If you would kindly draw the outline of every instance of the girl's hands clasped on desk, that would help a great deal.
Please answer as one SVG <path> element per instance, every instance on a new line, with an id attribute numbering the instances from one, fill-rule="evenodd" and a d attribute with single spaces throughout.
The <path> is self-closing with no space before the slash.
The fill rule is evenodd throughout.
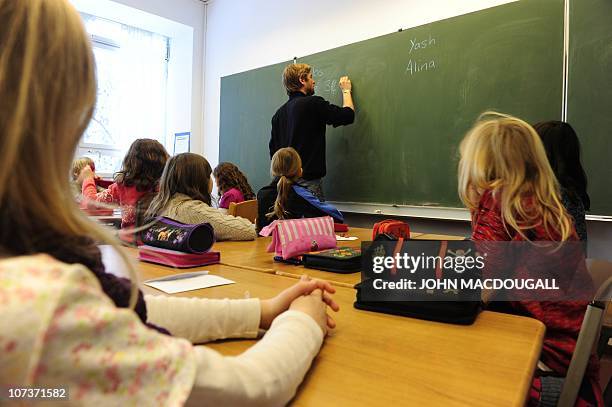
<path id="1" fill-rule="evenodd" d="M 312 317 L 322 329 L 324 333 L 327 333 L 327 329 L 333 329 L 336 325 L 334 320 L 326 313 L 328 305 L 335 312 L 339 311 L 339 306 L 333 299 L 331 294 L 335 293 L 335 289 L 329 282 L 322 280 L 311 279 L 305 274 L 298 283 L 286 289 L 271 299 L 261 300 L 261 313 L 260 328 L 268 329 L 275 318 L 282 313 L 289 309 L 303 312 Z"/>

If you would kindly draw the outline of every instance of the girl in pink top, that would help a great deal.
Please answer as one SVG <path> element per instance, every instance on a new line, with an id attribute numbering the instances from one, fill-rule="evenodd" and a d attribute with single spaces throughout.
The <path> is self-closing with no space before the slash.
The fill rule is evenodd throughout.
<path id="1" fill-rule="evenodd" d="M 147 199 L 150 203 L 152 196 L 157 192 L 159 180 L 166 162 L 169 156 L 163 145 L 156 140 L 150 139 L 137 139 L 130 147 L 123 161 L 121 170 L 115 176 L 115 182 L 109 186 L 107 190 L 98 193 L 96 190 L 95 175 L 92 169 L 88 166 L 84 167 L 79 177 L 82 182 L 82 190 L 83 200 L 80 208 L 91 209 L 96 206 L 96 202 L 107 204 L 118 204 L 122 210 L 122 228 L 134 226 L 136 222 L 136 208 L 139 201 Z M 147 210 L 147 204 L 143 209 Z"/>
<path id="2" fill-rule="evenodd" d="M 228 209 L 231 202 L 239 203 L 248 200 L 255 199 L 255 195 L 245 176 L 236 165 L 228 162 L 222 162 L 214 169 L 213 173 L 218 189 L 220 199 L 219 204 L 219 208 Z"/>

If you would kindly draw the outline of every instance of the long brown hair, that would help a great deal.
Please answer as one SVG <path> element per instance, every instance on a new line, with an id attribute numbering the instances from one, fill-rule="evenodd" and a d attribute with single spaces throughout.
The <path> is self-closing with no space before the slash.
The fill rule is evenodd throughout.
<path id="1" fill-rule="evenodd" d="M 121 170 L 115 174 L 115 182 L 128 186 L 134 186 L 139 192 L 150 191 L 155 189 L 163 171 L 168 157 L 168 153 L 162 144 L 156 139 L 136 139 L 131 145 L 123 160 Z"/>
<path id="2" fill-rule="evenodd" d="M 550 164 L 560 184 L 568 194 L 574 195 L 581 200 L 586 211 L 590 210 L 590 198 L 587 191 L 588 184 L 586 174 L 581 162 L 581 147 L 579 139 L 575 131 L 569 123 L 558 121 L 539 122 L 533 126 L 539 135 L 543 143 Z"/>
<path id="3" fill-rule="evenodd" d="M 458 192 L 463 203 L 472 211 L 477 210 L 480 198 L 485 191 L 491 190 L 500 201 L 501 213 L 507 233 L 509 226 L 528 241 L 525 231 L 543 225 L 548 235 L 552 238 L 552 230 L 561 235 L 561 240 L 567 240 L 572 232 L 572 221 L 561 203 L 559 185 L 548 161 L 544 147 L 536 131 L 526 122 L 515 117 L 495 112 L 485 112 L 479 118 L 477 122 L 464 138 L 460 145 L 460 154 Z"/>
<path id="4" fill-rule="evenodd" d="M 271 163 L 271 175 L 279 178 L 277 185 L 277 198 L 275 202 L 273 211 L 265 215 L 269 218 L 276 216 L 279 220 L 288 217 L 287 202 L 292 186 L 301 175 L 302 162 L 298 153 L 293 147 L 280 148 L 273 156 Z"/>
<path id="5" fill-rule="evenodd" d="M 161 215 L 168 204 L 175 194 L 180 193 L 188 196 L 193 199 L 201 201 L 211 206 L 211 198 L 209 190 L 209 184 L 211 177 L 212 170 L 210 165 L 204 157 L 193 153 L 181 153 L 169 159 L 161 177 L 159 192 L 150 205 L 146 215 L 148 217 L 152 217 Z"/>
<path id="6" fill-rule="evenodd" d="M 229 189 L 234 188 L 238 189 L 243 195 L 245 200 L 250 200 L 255 199 L 255 195 L 251 187 L 248 182 L 247 178 L 240 170 L 237 166 L 232 163 L 226 162 L 222 162 L 215 167 L 213 174 L 216 179 L 219 192 L 219 196 L 228 191 Z"/>
<path id="7" fill-rule="evenodd" d="M 95 68 L 91 46 L 78 13 L 66 0 L 0 0 L 0 135 L 0 231 L 0 252 L 4 255 L 24 255 L 42 252 L 52 254 L 68 249 L 71 257 L 86 256 L 79 251 L 89 246 L 90 239 L 114 245 L 123 257 L 133 280 L 130 305 L 134 306 L 138 290 L 134 271 L 114 237 L 104 229 L 88 219 L 77 207 L 70 190 L 68 177 L 75 148 L 92 116 L 96 98 Z"/>

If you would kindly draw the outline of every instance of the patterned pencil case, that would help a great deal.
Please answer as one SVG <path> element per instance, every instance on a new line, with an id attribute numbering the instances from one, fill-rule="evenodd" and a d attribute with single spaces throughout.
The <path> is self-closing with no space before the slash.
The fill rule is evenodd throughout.
<path id="1" fill-rule="evenodd" d="M 209 223 L 193 224 L 185 224 L 166 217 L 161 217 L 156 219 L 152 226 L 142 232 L 142 241 L 146 245 L 188 253 L 204 253 L 210 250 L 215 242 L 214 231 L 212 227 Z"/>

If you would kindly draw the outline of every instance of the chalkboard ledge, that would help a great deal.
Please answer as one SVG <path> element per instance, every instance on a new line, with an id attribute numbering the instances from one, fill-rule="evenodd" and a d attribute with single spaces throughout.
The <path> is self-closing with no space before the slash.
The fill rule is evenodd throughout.
<path id="1" fill-rule="evenodd" d="M 468 210 L 464 208 L 442 207 L 403 205 L 394 205 L 377 203 L 340 202 L 334 201 L 328 201 L 332 204 L 337 207 L 340 211 L 352 213 L 397 216 L 427 219 L 434 219 L 456 221 L 470 221 L 470 215 Z M 612 216 L 590 215 L 586 215 L 587 221 L 612 222 Z"/>
<path id="2" fill-rule="evenodd" d="M 595 221 L 612 222 L 612 216 L 593 215 L 586 215 L 586 219 L 591 221 Z"/>
<path id="3" fill-rule="evenodd" d="M 337 202 L 329 201 L 340 210 L 344 212 L 379 215 L 401 216 L 428 219 L 436 219 L 458 221 L 470 221 L 470 215 L 468 210 L 464 208 L 440 207 L 419 206 L 405 205 L 394 205 L 378 203 Z"/>

